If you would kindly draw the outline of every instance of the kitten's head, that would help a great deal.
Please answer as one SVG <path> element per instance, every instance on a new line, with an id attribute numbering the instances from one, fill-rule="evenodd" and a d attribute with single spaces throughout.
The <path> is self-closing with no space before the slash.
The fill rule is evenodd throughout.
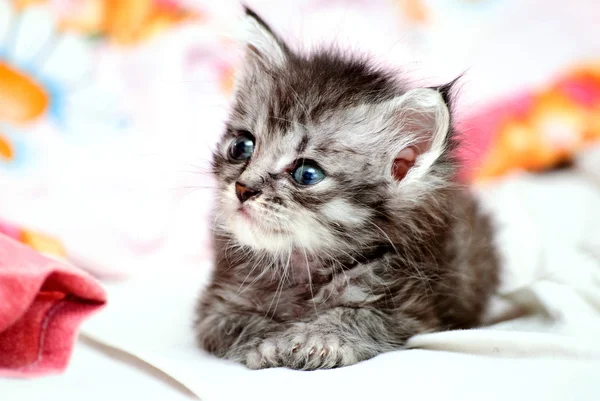
<path id="1" fill-rule="evenodd" d="M 215 229 L 251 248 L 285 254 L 295 249 L 309 253 L 333 253 L 375 243 L 390 236 L 395 229 L 413 226 L 414 211 L 426 203 L 434 204 L 437 193 L 447 187 L 454 171 L 449 151 L 452 146 L 450 116 L 447 100 L 449 87 L 406 89 L 393 74 L 376 69 L 363 60 L 348 58 L 330 50 L 303 56 L 295 53 L 251 10 L 246 10 L 246 22 L 249 29 L 243 66 L 237 77 L 235 97 L 227 127 L 214 155 L 214 171 L 219 184 Z"/>

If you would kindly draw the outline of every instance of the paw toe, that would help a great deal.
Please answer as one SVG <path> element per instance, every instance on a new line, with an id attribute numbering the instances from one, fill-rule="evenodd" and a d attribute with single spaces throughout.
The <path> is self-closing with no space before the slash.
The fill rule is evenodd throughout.
<path id="1" fill-rule="evenodd" d="M 253 369 L 254 370 L 263 368 L 262 363 L 262 358 L 261 354 L 257 351 L 250 351 L 246 356 L 245 364 L 249 369 Z"/>

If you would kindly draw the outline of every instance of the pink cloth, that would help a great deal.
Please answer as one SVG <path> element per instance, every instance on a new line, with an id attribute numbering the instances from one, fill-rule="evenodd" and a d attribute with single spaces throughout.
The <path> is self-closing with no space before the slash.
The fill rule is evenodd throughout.
<path id="1" fill-rule="evenodd" d="M 0 376 L 29 377 L 61 372 L 65 369 L 70 357 L 79 326 L 86 317 L 103 306 L 106 301 L 106 296 L 101 286 L 88 274 L 70 265 L 50 259 L 20 243 L 0 234 Z"/>
<path id="2" fill-rule="evenodd" d="M 498 128 L 502 122 L 510 118 L 525 118 L 529 109 L 533 102 L 533 96 L 530 92 L 522 91 L 522 93 L 518 93 L 511 97 L 503 98 L 492 103 L 474 113 L 466 115 L 457 124 L 458 132 L 462 133 L 461 139 L 461 145 L 458 149 L 457 154 L 461 163 L 459 173 L 459 179 L 465 182 L 471 182 L 473 174 L 480 166 L 481 162 L 492 146 L 494 140 L 497 136 Z"/>

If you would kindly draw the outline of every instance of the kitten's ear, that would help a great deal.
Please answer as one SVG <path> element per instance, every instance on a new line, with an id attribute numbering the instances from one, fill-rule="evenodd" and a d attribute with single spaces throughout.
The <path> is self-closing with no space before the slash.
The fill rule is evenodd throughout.
<path id="1" fill-rule="evenodd" d="M 419 180 L 428 173 L 434 163 L 444 152 L 449 144 L 450 124 L 450 113 L 447 101 L 447 93 L 439 89 L 427 88 L 417 88 L 409 91 L 397 98 L 392 100 L 389 110 L 393 114 L 392 119 L 398 123 L 393 125 L 399 130 L 399 138 L 391 148 L 395 154 L 391 173 L 395 180 L 400 181 L 404 179 Z"/>
<path id="2" fill-rule="evenodd" d="M 244 5 L 244 11 L 245 15 L 240 34 L 241 38 L 245 45 L 245 54 L 244 59 L 245 67 L 268 69 L 274 66 L 280 66 L 285 62 L 290 53 L 290 50 L 280 37 L 276 34 L 266 22 L 251 9 Z"/>

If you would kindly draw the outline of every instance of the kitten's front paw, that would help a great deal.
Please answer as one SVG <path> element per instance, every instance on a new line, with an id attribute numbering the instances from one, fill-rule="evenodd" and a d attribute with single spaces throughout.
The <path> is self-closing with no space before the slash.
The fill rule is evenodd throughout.
<path id="1" fill-rule="evenodd" d="M 309 370 L 338 367 L 350 365 L 358 362 L 353 349 L 335 334 L 320 332 L 311 328 L 311 325 L 300 324 L 296 326 L 287 333 L 285 338 L 286 350 L 282 358 L 283 365 L 294 369 Z"/>
<path id="2" fill-rule="evenodd" d="M 245 363 L 249 368 L 256 369 L 275 367 L 286 367 L 303 370 L 310 370 L 332 368 L 354 364 L 358 361 L 352 348 L 346 344 L 335 334 L 325 333 L 312 329 L 310 324 L 299 323 L 295 325 L 286 331 L 263 340 L 258 346 L 247 354 Z"/>

